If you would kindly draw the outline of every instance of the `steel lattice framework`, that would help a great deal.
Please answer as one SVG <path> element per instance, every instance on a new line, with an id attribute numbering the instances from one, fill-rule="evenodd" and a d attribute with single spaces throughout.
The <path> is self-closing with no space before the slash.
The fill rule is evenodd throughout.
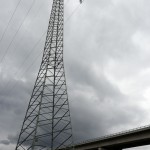
<path id="1" fill-rule="evenodd" d="M 17 145 L 15 150 L 54 150 L 66 147 L 70 147 L 73 141 L 72 138 L 72 131 L 70 115 L 68 99 L 67 92 L 65 76 L 63 60 L 63 32 L 64 10 L 64 0 L 53 0 L 52 10 L 51 13 L 47 34 L 42 60 L 36 81 L 34 87 L 28 107 L 26 113 L 21 130 L 18 140 Z"/>

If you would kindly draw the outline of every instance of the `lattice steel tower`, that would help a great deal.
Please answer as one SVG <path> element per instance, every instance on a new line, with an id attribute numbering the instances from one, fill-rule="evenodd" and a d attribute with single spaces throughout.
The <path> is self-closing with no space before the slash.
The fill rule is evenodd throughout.
<path id="1" fill-rule="evenodd" d="M 28 107 L 26 113 L 18 140 L 17 145 L 15 150 L 54 150 L 66 147 L 71 147 L 73 141 L 72 138 L 72 131 L 70 115 L 68 100 L 64 69 L 63 58 L 63 32 L 64 10 L 64 0 L 53 0 L 52 10 L 51 13 L 47 34 L 42 60 L 36 81 L 34 87 Z"/>

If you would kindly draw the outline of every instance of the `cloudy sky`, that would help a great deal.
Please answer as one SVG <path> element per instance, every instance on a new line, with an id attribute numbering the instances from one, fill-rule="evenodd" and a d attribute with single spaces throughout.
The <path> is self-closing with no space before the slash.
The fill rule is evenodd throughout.
<path id="1" fill-rule="evenodd" d="M 74 137 L 75 141 L 80 141 L 94 138 L 113 133 L 143 126 L 150 124 L 150 33 L 150 0 L 85 0 L 81 6 L 77 0 L 65 0 L 64 55 L 65 67 L 68 91 L 73 130 Z M 11 150 L 15 148 L 17 135 L 20 131 L 29 99 L 31 94 L 36 76 L 40 65 L 45 38 L 45 33 L 47 29 L 49 16 L 52 4 L 52 0 L 21 0 L 11 20 L 10 19 L 19 1 L 20 0 L 0 0 L 0 150 Z M 136 150 L 146 150 L 150 148 L 149 146 L 142 148 L 136 148 Z"/>

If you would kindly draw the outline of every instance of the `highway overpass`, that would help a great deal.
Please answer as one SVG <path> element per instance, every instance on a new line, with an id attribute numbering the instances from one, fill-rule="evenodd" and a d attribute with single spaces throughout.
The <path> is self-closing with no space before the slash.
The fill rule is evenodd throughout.
<path id="1" fill-rule="evenodd" d="M 122 150 L 122 149 L 134 147 L 148 145 L 150 144 L 150 126 L 146 126 L 144 127 L 139 128 L 131 130 L 130 130 L 123 132 L 122 132 L 99 138 L 90 140 L 75 144 L 74 146 L 75 150 Z"/>

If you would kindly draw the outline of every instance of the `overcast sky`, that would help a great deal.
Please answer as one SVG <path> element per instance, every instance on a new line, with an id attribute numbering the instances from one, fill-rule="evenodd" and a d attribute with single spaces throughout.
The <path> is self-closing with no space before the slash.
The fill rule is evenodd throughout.
<path id="1" fill-rule="evenodd" d="M 66 76 L 70 107 L 74 137 L 75 141 L 80 141 L 94 138 L 150 124 L 150 0 L 86 0 L 80 6 L 78 0 L 65 0 L 65 6 L 64 49 L 64 56 Z M 19 0 L 0 0 L 0 91 L 0 150 L 11 150 L 15 148 L 17 135 L 20 131 L 23 120 L 40 64 L 46 35 L 43 35 L 47 29 L 52 0 L 35 0 L 32 9 L 28 12 L 32 4 L 33 0 L 22 0 L 17 9 L 2 39 L 1 38 L 14 11 Z M 137 150 L 148 150 L 150 147 L 144 147 Z"/>

